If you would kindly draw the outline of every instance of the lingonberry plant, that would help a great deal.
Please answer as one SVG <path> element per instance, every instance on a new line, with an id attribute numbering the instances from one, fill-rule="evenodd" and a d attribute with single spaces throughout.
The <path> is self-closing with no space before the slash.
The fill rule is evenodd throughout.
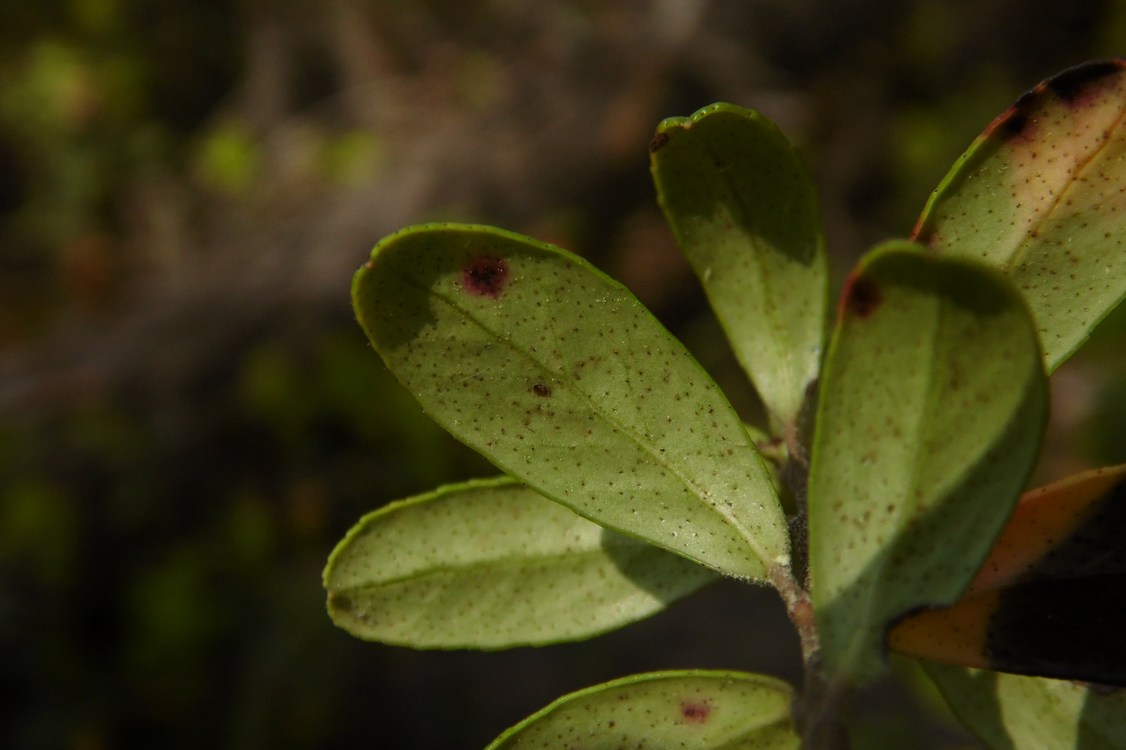
<path id="1" fill-rule="evenodd" d="M 1126 586 L 1126 465 L 1094 470 L 1021 495 L 1036 460 L 1047 416 L 1049 376 L 1126 295 L 1126 61 L 1118 58 L 1070 69 L 1031 90 L 986 128 L 935 191 L 910 237 L 876 247 L 851 274 L 834 313 L 828 302 L 827 263 L 814 188 L 794 149 L 774 125 L 755 112 L 722 103 L 661 123 L 649 149 L 660 203 L 737 355 L 769 412 L 769 425 L 746 426 L 698 363 L 625 288 L 567 251 L 495 228 L 448 224 L 411 227 L 382 240 L 354 279 L 353 301 L 361 325 L 389 368 L 442 427 L 487 457 L 505 476 L 447 487 L 387 506 L 363 518 L 333 552 L 323 576 L 332 620 L 360 638 L 423 648 L 492 649 L 586 638 L 643 619 L 721 575 L 777 589 L 800 636 L 806 675 L 801 692 L 772 677 L 732 672 L 672 671 L 627 677 L 566 696 L 501 735 L 490 748 L 833 748 L 848 742 L 843 696 L 886 670 L 888 649 L 919 659 L 958 717 L 993 748 L 1123 748 L 1126 740 Z"/>

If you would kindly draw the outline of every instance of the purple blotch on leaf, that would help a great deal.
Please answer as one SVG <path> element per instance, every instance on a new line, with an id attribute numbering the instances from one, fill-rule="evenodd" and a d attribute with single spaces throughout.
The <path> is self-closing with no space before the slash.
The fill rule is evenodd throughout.
<path id="1" fill-rule="evenodd" d="M 1030 123 L 1029 112 L 1035 104 L 1036 99 L 1033 91 L 1025 94 L 996 121 L 996 129 L 1000 131 L 1002 137 L 1006 139 L 1015 139 L 1026 134 L 1025 132 Z"/>
<path id="2" fill-rule="evenodd" d="M 1125 62 L 1121 59 L 1098 61 L 1077 66 L 1069 69 L 1061 73 L 1047 82 L 1047 86 L 1062 99 L 1070 102 L 1080 98 L 1091 85 L 1105 78 L 1122 73 Z"/>
<path id="3" fill-rule="evenodd" d="M 854 276 L 847 283 L 843 302 L 846 309 L 862 319 L 866 319 L 878 308 L 882 301 L 882 296 L 879 286 L 873 281 L 862 276 Z"/>
<path id="4" fill-rule="evenodd" d="M 499 297 L 507 281 L 509 272 L 508 266 L 504 259 L 496 256 L 486 255 L 472 259 L 464 266 L 462 274 L 462 286 L 467 292 L 479 296 L 487 296 L 495 299 Z"/>
<path id="5" fill-rule="evenodd" d="M 712 711 L 711 705 L 705 701 L 683 701 L 680 705 L 680 712 L 682 717 L 686 722 L 695 723 L 703 723 L 708 720 Z"/>
<path id="6" fill-rule="evenodd" d="M 1032 125 L 1036 122 L 1035 111 L 1043 106 L 1049 92 L 1073 108 L 1083 106 L 1088 93 L 1098 93 L 1097 84 L 1112 76 L 1122 74 L 1126 64 L 1126 60 L 1118 58 L 1109 60 L 1092 62 L 1073 67 L 1038 85 L 1021 96 L 1016 103 L 993 122 L 988 131 L 997 131 L 1003 139 L 1025 139 L 1031 136 Z"/>

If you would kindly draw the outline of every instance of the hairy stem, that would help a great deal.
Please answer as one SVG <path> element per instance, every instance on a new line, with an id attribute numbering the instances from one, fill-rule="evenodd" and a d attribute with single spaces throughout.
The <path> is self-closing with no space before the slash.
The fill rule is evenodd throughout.
<path id="1" fill-rule="evenodd" d="M 780 474 L 794 500 L 794 515 L 790 518 L 791 562 L 789 566 L 777 566 L 770 571 L 770 579 L 784 601 L 789 616 L 799 635 L 804 667 L 804 688 L 793 708 L 794 723 L 801 736 L 803 750 L 848 750 L 850 745 L 848 735 L 842 719 L 844 705 L 851 691 L 848 685 L 829 679 L 824 670 L 810 590 L 809 569 L 808 504 L 809 447 L 817 401 L 817 384 L 815 380 L 807 389 L 802 411 L 795 423 L 788 425 L 784 432 L 787 459 Z"/>

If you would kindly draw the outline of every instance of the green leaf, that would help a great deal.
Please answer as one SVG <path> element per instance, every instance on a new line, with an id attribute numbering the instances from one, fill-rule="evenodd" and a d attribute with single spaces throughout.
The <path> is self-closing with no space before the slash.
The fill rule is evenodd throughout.
<path id="1" fill-rule="evenodd" d="M 763 581 L 771 567 L 789 559 L 786 525 L 770 476 L 736 413 L 701 367 L 626 289 L 571 253 L 503 230 L 477 226 L 437 225 L 408 229 L 382 240 L 354 280 L 353 301 L 360 323 L 391 370 L 438 423 L 510 475 L 604 526 L 648 541 L 730 575 Z"/>
<path id="2" fill-rule="evenodd" d="M 565 696 L 504 733 L 486 750 L 531 750 L 535 748 L 582 748 L 586 750 L 618 750 L 622 748 L 682 748 L 686 750 L 796 750 L 801 743 L 790 724 L 791 689 L 784 682 L 763 676 L 732 672 L 706 671 L 675 671 L 637 675 L 613 681 Z"/>
<path id="3" fill-rule="evenodd" d="M 914 237 L 937 251 L 984 261 L 1009 275 L 1025 296 L 1040 332 L 1047 371 L 1051 372 L 1084 341 L 1097 323 L 1126 296 L 1126 188 L 1126 60 L 1118 59 L 1075 67 L 1035 87 L 990 125 L 961 158 L 933 194 L 917 225 Z"/>
<path id="4" fill-rule="evenodd" d="M 392 504 L 364 517 L 332 553 L 324 574 L 329 613 L 336 624 L 360 638 L 421 648 L 504 648 L 586 638 L 651 615 L 717 577 L 715 573 L 681 557 L 608 531 L 508 478 L 451 485 L 428 494 Z"/>
<path id="5" fill-rule="evenodd" d="M 725 103 L 701 109 L 689 118 L 669 118 L 661 123 L 651 146 L 651 164 L 661 206 L 682 249 L 695 270 L 739 360 L 773 415 L 785 426 L 794 423 L 810 383 L 816 378 L 824 341 L 828 288 L 827 264 L 815 187 L 797 152 L 773 123 L 756 112 Z"/>
<path id="6" fill-rule="evenodd" d="M 1021 298 L 1002 277 L 977 264 L 920 253 L 913 243 L 893 242 L 868 254 L 848 282 L 822 378 L 809 484 L 810 557 L 813 601 L 824 655 L 832 672 L 865 679 L 881 668 L 884 630 L 891 620 L 915 608 L 952 603 L 968 585 L 1015 504 L 1037 454 L 1046 415 L 1047 390 L 1034 328 Z"/>
<path id="7" fill-rule="evenodd" d="M 1020 676 L 934 664 L 924 664 L 925 669 L 959 719 L 994 750 L 1126 750 L 1126 690 L 1099 694 L 1099 689 L 1075 682 Z"/>

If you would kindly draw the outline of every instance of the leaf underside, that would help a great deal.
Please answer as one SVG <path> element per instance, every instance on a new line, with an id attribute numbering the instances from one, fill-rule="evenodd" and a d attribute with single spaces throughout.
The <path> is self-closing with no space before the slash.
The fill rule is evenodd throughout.
<path id="1" fill-rule="evenodd" d="M 927 662 L 923 667 L 960 720 L 994 750 L 1124 750 L 1126 746 L 1126 691 L 1109 691 L 1074 682 L 973 670 Z"/>
<path id="2" fill-rule="evenodd" d="M 791 689 L 785 683 L 763 676 L 731 672 L 681 671 L 638 675 L 599 685 L 564 697 L 502 734 L 486 750 L 531 750 L 535 748 L 582 748 L 586 750 L 619 750 L 623 748 L 684 748 L 688 750 L 794 750 L 801 744 L 790 724 Z"/>
<path id="3" fill-rule="evenodd" d="M 714 104 L 687 118 L 671 118 L 661 122 L 651 147 L 651 166 L 660 204 L 682 250 L 697 274 L 738 358 L 770 411 L 781 425 L 793 424 L 819 367 L 824 336 L 828 296 L 828 270 L 815 187 L 796 150 L 774 124 L 756 112 L 728 104 Z"/>
<path id="4" fill-rule="evenodd" d="M 460 225 L 433 225 L 408 229 L 382 240 L 354 280 L 353 301 L 360 323 L 390 369 L 438 423 L 510 475 L 595 522 L 675 552 L 728 575 L 764 581 L 770 568 L 789 559 L 786 526 L 769 474 L 738 417 L 717 386 L 690 355 L 624 287 L 568 252 L 500 229 Z"/>
<path id="5" fill-rule="evenodd" d="M 977 259 L 999 269 L 1011 278 L 1028 301 L 1042 341 L 1046 368 L 1050 373 L 1086 339 L 1093 327 L 1126 297 L 1126 59 L 1117 59 L 1078 66 L 1038 85 L 1002 114 L 970 147 L 935 191 L 919 220 L 913 237 L 942 254 Z"/>
<path id="6" fill-rule="evenodd" d="M 451 485 L 422 496 L 388 506 L 365 517 L 334 550 L 324 574 L 330 615 L 336 624 L 360 638 L 420 648 L 464 648 L 493 649 L 583 639 L 645 618 L 716 578 L 715 573 L 684 558 L 606 530 L 508 478 Z"/>
<path id="7" fill-rule="evenodd" d="M 1016 502 L 1036 456 L 1046 414 L 1047 390 L 1035 333 L 1024 304 L 1002 277 L 976 264 L 924 254 L 912 243 L 898 242 L 879 248 L 865 258 L 851 277 L 842 301 L 838 325 L 824 366 L 809 480 L 810 563 L 813 601 L 826 662 L 832 671 L 861 679 L 883 668 L 884 631 L 890 621 L 917 607 L 952 603 L 969 583 Z"/>

